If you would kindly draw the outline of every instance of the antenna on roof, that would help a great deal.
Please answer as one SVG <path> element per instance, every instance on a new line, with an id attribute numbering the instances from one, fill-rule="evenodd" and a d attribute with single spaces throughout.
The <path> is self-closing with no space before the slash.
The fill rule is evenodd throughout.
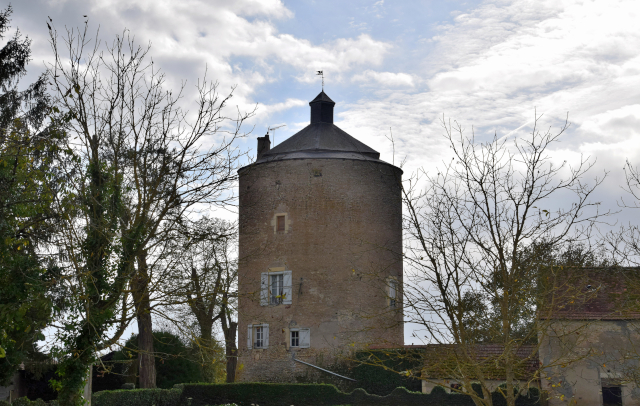
<path id="1" fill-rule="evenodd" d="M 324 91 L 324 75 L 322 70 L 318 71 L 317 70 L 317 75 L 320 75 L 322 78 L 322 91 Z"/>
<path id="2" fill-rule="evenodd" d="M 275 130 L 280 128 L 286 126 L 286 124 L 281 124 L 283 125 L 275 126 L 277 127 L 268 128 L 268 133 L 270 133 L 273 137 L 273 144 L 275 147 Z"/>

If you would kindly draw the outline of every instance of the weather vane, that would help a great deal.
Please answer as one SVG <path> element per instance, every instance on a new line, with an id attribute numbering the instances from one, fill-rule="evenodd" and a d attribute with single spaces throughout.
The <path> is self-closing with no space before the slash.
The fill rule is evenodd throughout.
<path id="1" fill-rule="evenodd" d="M 322 70 L 318 71 L 317 70 L 317 75 L 320 75 L 322 78 L 322 91 L 324 91 L 324 75 Z"/>

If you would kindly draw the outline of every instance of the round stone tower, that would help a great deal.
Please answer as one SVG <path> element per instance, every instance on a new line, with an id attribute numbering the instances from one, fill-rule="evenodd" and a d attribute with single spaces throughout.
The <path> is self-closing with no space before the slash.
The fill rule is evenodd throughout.
<path id="1" fill-rule="evenodd" d="M 239 169 L 239 282 L 238 325 L 239 347 L 238 378 L 242 381 L 295 381 L 295 377 L 314 371 L 311 367 L 295 362 L 293 358 L 325 368 L 369 344 L 403 344 L 403 317 L 400 304 L 402 280 L 402 238 L 401 169 L 379 159 L 380 154 L 348 134 L 333 124 L 334 102 L 322 91 L 311 103 L 311 124 L 271 150 L 269 135 L 258 138 L 257 162 Z"/>

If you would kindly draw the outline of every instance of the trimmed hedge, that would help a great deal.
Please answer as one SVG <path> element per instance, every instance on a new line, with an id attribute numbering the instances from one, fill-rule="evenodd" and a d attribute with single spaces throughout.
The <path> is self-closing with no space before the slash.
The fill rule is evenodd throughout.
<path id="1" fill-rule="evenodd" d="M 184 384 L 170 390 L 162 389 L 147 389 L 106 391 L 94 393 L 92 401 L 93 406 L 197 406 L 231 404 L 242 406 L 258 405 L 263 406 L 286 406 L 295 405 L 332 406 L 336 405 L 407 406 L 475 406 L 469 395 L 448 393 L 441 387 L 435 387 L 429 395 L 418 392 L 413 392 L 401 387 L 395 389 L 387 396 L 372 395 L 360 388 L 348 393 L 340 392 L 334 385 L 320 384 L 284 384 L 262 383 L 232 383 L 230 384 Z M 516 402 L 516 406 L 539 406 L 539 391 L 534 388 L 529 391 L 529 396 L 520 396 Z M 507 405 L 504 397 L 498 393 L 492 393 L 494 406 Z"/>
<path id="2" fill-rule="evenodd" d="M 8 401 L 0 400 L 0 406 L 59 406 L 57 400 L 52 400 L 48 403 L 43 400 L 39 398 L 35 400 L 30 400 L 26 397 L 22 397 L 12 400 L 14 401 L 10 404 Z"/>
<path id="3" fill-rule="evenodd" d="M 336 386 L 324 384 L 283 384 L 261 383 L 232 383 L 228 384 L 184 384 L 181 404 L 187 405 L 190 399 L 191 406 L 215 405 L 229 403 L 235 403 L 240 406 L 255 404 L 265 405 L 289 406 L 293 404 L 304 405 L 341 405 L 350 403 L 348 395 L 337 390 Z"/>
<path id="4" fill-rule="evenodd" d="M 14 399 L 12 403 L 10 404 L 13 406 L 45 406 L 47 405 L 45 401 L 41 399 L 37 399 L 33 401 L 30 400 L 26 397 L 22 397 L 20 398 Z M 0 401 L 0 406 L 8 406 L 10 405 L 8 401 Z"/>
<path id="5" fill-rule="evenodd" d="M 134 389 L 132 390 L 118 390 L 104 391 L 93 393 L 92 398 L 92 406 L 178 406 L 182 390 L 178 389 Z"/>
<path id="6" fill-rule="evenodd" d="M 352 405 L 391 406 L 401 405 L 406 406 L 474 406 L 474 402 L 468 395 L 460 394 L 449 394 L 441 387 L 435 387 L 431 394 L 423 394 L 419 392 L 413 392 L 401 387 L 394 389 L 388 396 L 381 396 L 369 394 L 364 390 L 359 388 L 350 393 L 339 392 L 334 385 L 320 384 L 283 384 L 261 383 L 234 383 L 230 384 L 184 384 L 180 405 L 200 406 L 233 403 L 239 406 L 248 406 L 252 405 L 269 406 L 311 405 L 318 406 Z M 527 397 L 519 397 L 516 403 L 519 406 L 535 406 L 539 404 L 538 390 L 532 390 Z M 497 392 L 492 394 L 494 406 L 501 406 L 506 403 L 503 396 Z"/>

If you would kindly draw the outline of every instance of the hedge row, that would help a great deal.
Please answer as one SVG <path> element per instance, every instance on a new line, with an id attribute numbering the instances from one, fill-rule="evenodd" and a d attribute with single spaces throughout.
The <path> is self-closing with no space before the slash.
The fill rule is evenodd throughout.
<path id="1" fill-rule="evenodd" d="M 3 400 L 0 400 L 0 406 L 59 406 L 58 400 L 53 400 L 46 402 L 42 399 L 39 398 L 35 400 L 30 400 L 26 397 L 22 397 L 14 400 L 11 404 L 7 401 Z"/>
<path id="2" fill-rule="evenodd" d="M 97 392 L 92 394 L 92 405 L 97 406 L 179 406 L 182 390 L 178 388 L 174 389 L 144 389 L 122 390 L 114 390 Z"/>
<path id="3" fill-rule="evenodd" d="M 404 388 L 396 388 L 388 396 L 381 396 L 369 394 L 363 389 L 357 389 L 350 393 L 339 392 L 334 385 L 318 384 L 281 384 L 259 383 L 234 383 L 232 384 L 185 384 L 182 393 L 180 405 L 203 406 L 230 403 L 234 403 L 240 406 L 249 406 L 253 405 L 268 406 L 310 405 L 319 406 L 352 405 L 391 406 L 399 405 L 410 406 L 473 406 L 474 402 L 468 395 L 458 394 L 448 394 L 442 387 L 437 387 L 429 394 L 423 394 L 419 392 L 411 392 Z M 539 393 L 537 389 L 530 391 L 527 396 L 518 397 L 517 406 L 533 406 L 539 404 Z M 503 396 L 497 392 L 492 395 L 495 406 L 501 406 L 506 403 Z M 112 406 L 110 405 L 96 404 L 95 406 Z"/>

